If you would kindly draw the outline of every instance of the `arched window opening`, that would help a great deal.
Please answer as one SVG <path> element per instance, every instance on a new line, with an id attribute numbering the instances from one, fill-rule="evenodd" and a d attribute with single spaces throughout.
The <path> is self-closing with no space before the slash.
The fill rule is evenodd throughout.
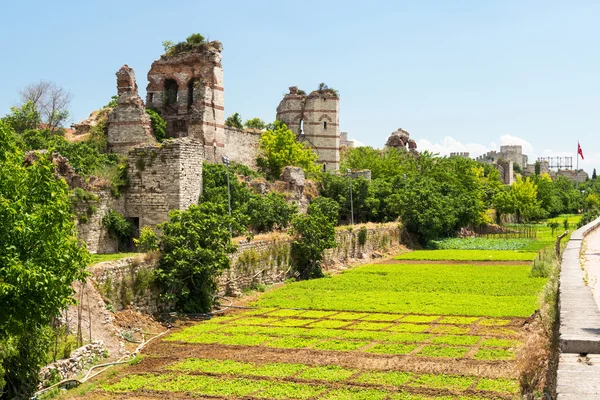
<path id="1" fill-rule="evenodd" d="M 172 79 L 168 79 L 165 81 L 164 94 L 164 104 L 169 105 L 176 105 L 178 98 L 178 86 L 176 81 Z"/>
<path id="2" fill-rule="evenodd" d="M 190 109 L 194 101 L 194 88 L 195 80 L 193 79 L 191 79 L 188 84 L 187 100 L 187 104 L 188 110 Z"/>
<path id="3" fill-rule="evenodd" d="M 323 121 L 323 129 L 326 130 L 327 128 L 327 122 L 325 121 Z"/>
<path id="4" fill-rule="evenodd" d="M 304 135 L 304 121 L 302 120 L 300 120 L 300 132 L 299 130 L 300 135 Z"/>

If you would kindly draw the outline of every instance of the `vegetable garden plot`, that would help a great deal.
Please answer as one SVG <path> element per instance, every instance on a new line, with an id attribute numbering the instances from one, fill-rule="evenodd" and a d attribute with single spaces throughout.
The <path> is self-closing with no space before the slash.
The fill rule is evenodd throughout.
<path id="1" fill-rule="evenodd" d="M 522 337 L 522 326 L 537 306 L 537 297 L 545 282 L 545 278 L 529 278 L 530 267 L 523 265 L 494 265 L 395 264 L 363 266 L 330 278 L 293 283 L 262 295 L 252 309 L 234 311 L 178 330 L 148 348 L 161 358 L 147 358 L 137 365 L 127 368 L 122 376 L 111 378 L 85 396 L 86 400 L 147 395 L 166 398 L 271 399 L 374 399 L 391 400 L 444 399 L 448 400 L 519 399 L 519 384 L 514 372 L 515 355 Z"/>
<path id="2" fill-rule="evenodd" d="M 271 292 L 265 293 L 255 305 L 262 307 L 300 308 L 324 310 L 349 310 L 375 312 L 442 315 L 504 317 L 527 317 L 535 311 L 538 305 L 538 295 L 546 282 L 546 278 L 530 278 L 530 266 L 458 265 L 418 264 L 379 264 L 366 266 L 347 271 L 335 277 L 292 283 Z M 528 253 L 514 253 L 529 256 Z"/>
<path id="3" fill-rule="evenodd" d="M 463 261 L 532 261 L 537 255 L 536 251 L 501 250 L 460 250 L 455 249 L 451 250 L 420 250 L 404 253 L 394 258 L 397 260 L 440 260 Z"/>

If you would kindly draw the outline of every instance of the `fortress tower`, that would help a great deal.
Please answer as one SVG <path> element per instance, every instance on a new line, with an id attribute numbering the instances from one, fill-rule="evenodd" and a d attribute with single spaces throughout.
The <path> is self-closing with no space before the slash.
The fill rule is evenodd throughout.
<path id="1" fill-rule="evenodd" d="M 285 123 L 297 136 L 300 141 L 305 141 L 318 155 L 318 162 L 327 171 L 335 171 L 339 169 L 340 155 L 339 103 L 339 96 L 334 90 L 326 88 L 313 91 L 308 96 L 295 86 L 291 86 L 289 93 L 284 96 L 277 109 L 277 119 Z"/>
<path id="2" fill-rule="evenodd" d="M 147 107 L 155 109 L 167 122 L 167 137 L 183 137 L 188 136 L 199 140 L 205 147 L 206 152 L 212 154 L 214 148 L 224 147 L 224 97 L 223 70 L 221 62 L 222 43 L 216 41 L 211 41 L 179 54 L 165 54 L 158 60 L 154 61 L 148 74 L 147 99 Z"/>

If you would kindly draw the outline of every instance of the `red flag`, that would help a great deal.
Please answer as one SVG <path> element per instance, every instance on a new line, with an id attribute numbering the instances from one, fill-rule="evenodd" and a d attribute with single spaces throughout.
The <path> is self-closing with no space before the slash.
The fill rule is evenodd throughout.
<path id="1" fill-rule="evenodd" d="M 581 146 L 580 145 L 578 141 L 578 155 L 580 155 L 582 159 L 583 161 L 584 159 L 584 157 Z"/>

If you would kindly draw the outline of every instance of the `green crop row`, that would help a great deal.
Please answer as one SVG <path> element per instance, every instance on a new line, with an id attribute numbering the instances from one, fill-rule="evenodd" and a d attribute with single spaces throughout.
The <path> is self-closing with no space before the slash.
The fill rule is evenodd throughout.
<path id="1" fill-rule="evenodd" d="M 479 237 L 475 237 L 471 238 L 451 238 L 431 241 L 430 245 L 432 249 L 447 250 L 521 250 L 532 243 L 535 240 L 523 238 L 502 239 Z"/>
<path id="2" fill-rule="evenodd" d="M 266 293 L 254 305 L 262 307 L 293 308 L 339 311 L 351 309 L 360 312 L 470 316 L 487 317 L 527 317 L 535 311 L 538 305 L 538 295 L 546 282 L 546 278 L 531 278 L 529 266 L 494 266 L 416 264 L 395 264 L 391 265 L 370 265 L 350 270 L 328 279 L 319 279 L 290 283 L 277 290 Z M 534 258 L 528 253 L 509 252 L 519 257 Z M 342 319 L 348 318 L 341 313 L 332 315 L 328 318 Z"/>
<path id="3" fill-rule="evenodd" d="M 446 249 L 444 250 L 418 250 L 401 254 L 394 258 L 398 260 L 424 260 L 463 261 L 532 261 L 536 256 L 537 252 L 531 252 L 511 250 L 468 250 Z"/>
<path id="4" fill-rule="evenodd" d="M 240 397 L 249 396 L 267 399 L 307 399 L 317 397 L 324 399 L 354 399 L 358 400 L 385 399 L 428 399 L 429 397 L 411 394 L 407 392 L 381 389 L 351 387 L 331 388 L 327 384 L 331 380 L 325 380 L 325 384 L 313 384 L 241 378 L 226 378 L 214 376 L 169 374 L 159 375 L 144 374 L 142 375 L 128 375 L 116 383 L 103 385 L 102 390 L 112 393 L 129 393 L 141 390 L 149 390 L 161 392 L 188 393 L 197 396 L 225 396 Z M 425 388 L 464 390 L 473 384 L 476 378 L 446 375 L 422 375 L 412 378 L 409 374 L 399 373 L 367 372 L 357 379 L 357 383 Z M 515 394 L 517 386 L 514 381 L 482 379 L 475 388 L 482 390 L 493 389 L 493 393 Z M 322 369 L 313 376 L 331 377 L 334 370 Z M 475 399 L 475 397 L 463 396 L 461 397 L 446 397 L 460 399 Z M 413 382 L 407 383 L 411 378 Z"/>
<path id="5" fill-rule="evenodd" d="M 170 335 L 166 340 L 177 341 L 187 341 L 207 334 L 230 335 L 245 335 L 249 337 L 255 335 L 274 337 L 290 337 L 332 339 L 340 339 L 400 343 L 423 343 L 430 340 L 434 343 L 453 344 L 478 344 L 482 336 L 476 335 L 464 335 L 466 329 L 460 326 L 438 325 L 430 329 L 430 325 L 420 324 L 400 324 L 391 328 L 389 332 L 379 331 L 368 331 L 316 328 L 254 326 L 229 324 L 200 323 L 186 328 Z M 493 337 L 482 340 L 482 345 L 489 347 L 513 347 L 516 341 Z M 505 328 L 499 328 L 504 337 L 516 332 Z M 477 330 L 483 334 L 492 328 L 482 327 Z M 432 333 L 446 334 L 441 336 L 434 336 Z M 422 333 L 429 329 L 430 333 Z"/>
<path id="6" fill-rule="evenodd" d="M 351 340 L 312 338 L 292 336 L 276 337 L 266 335 L 239 334 L 235 335 L 225 335 L 214 333 L 206 333 L 198 335 L 176 334 L 170 336 L 167 340 L 198 344 L 218 344 L 236 346 L 259 346 L 284 349 L 307 349 L 337 351 L 353 351 L 357 350 L 370 353 L 392 355 L 408 355 L 420 346 L 414 342 L 379 342 Z M 451 339 L 445 344 L 443 340 L 430 345 L 426 345 L 414 355 L 419 357 L 464 358 L 469 351 L 471 347 L 459 346 L 453 346 L 461 342 L 457 339 Z M 492 342 L 487 345 L 483 344 L 481 349 L 475 354 L 475 359 L 490 360 L 502 360 L 514 358 L 514 353 L 510 350 L 492 347 L 497 343 Z M 513 346 L 514 342 L 507 340 L 498 344 Z"/>

